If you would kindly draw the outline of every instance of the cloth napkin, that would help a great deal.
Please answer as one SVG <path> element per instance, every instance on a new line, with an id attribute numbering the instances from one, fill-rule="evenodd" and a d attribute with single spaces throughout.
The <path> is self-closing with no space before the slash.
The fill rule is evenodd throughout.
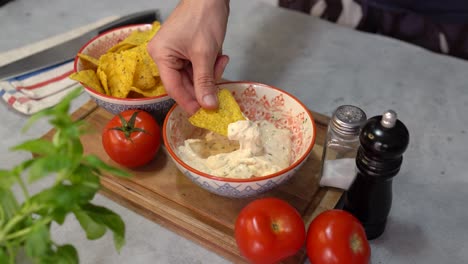
<path id="1" fill-rule="evenodd" d="M 14 109 L 24 114 L 31 115 L 43 109 L 54 106 L 64 98 L 72 89 L 80 86 L 79 83 L 68 78 L 68 77 L 73 71 L 73 60 L 65 63 L 25 75 L 20 76 L 4 81 L 0 82 L 0 95 L 6 103 Z"/>
<path id="2" fill-rule="evenodd" d="M 23 114 L 31 115 L 43 109 L 51 107 L 58 103 L 71 91 L 75 88 L 81 85 L 67 77 L 73 72 L 73 59 L 59 64 L 30 73 L 14 77 L 0 82 L 0 96 L 5 102 L 8 107 Z M 76 37 L 105 24 L 118 18 L 117 16 L 111 16 L 100 20 L 96 22 L 50 38 L 16 49 L 2 53 L 0 53 L 0 67 L 14 61 L 56 45 Z"/>

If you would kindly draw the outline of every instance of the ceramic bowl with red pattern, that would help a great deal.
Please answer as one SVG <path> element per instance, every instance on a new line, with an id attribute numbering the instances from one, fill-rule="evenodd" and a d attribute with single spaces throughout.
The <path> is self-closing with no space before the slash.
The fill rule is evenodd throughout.
<path id="1" fill-rule="evenodd" d="M 82 84 L 86 91 L 97 104 L 113 114 L 117 114 L 125 110 L 134 109 L 145 110 L 154 116 L 161 124 L 170 108 L 175 104 L 174 100 L 169 97 L 167 93 L 159 96 L 140 98 L 120 98 L 107 95 L 98 92 L 93 89 Z M 151 24 L 138 24 L 127 26 L 119 27 L 103 33 L 93 38 L 82 47 L 78 53 L 86 54 L 97 59 L 113 46 L 121 41 L 135 31 L 143 31 L 150 30 L 152 26 Z M 74 61 L 74 71 L 76 72 L 87 69 L 91 66 L 85 61 L 82 60 L 77 56 Z"/>
<path id="2" fill-rule="evenodd" d="M 198 170 L 187 164 L 178 153 L 178 147 L 184 144 L 185 140 L 193 136 L 197 129 L 189 123 L 187 114 L 177 104 L 172 107 L 166 117 L 163 127 L 163 139 L 168 153 L 180 171 L 196 184 L 210 192 L 223 196 L 235 198 L 241 198 L 255 196 L 266 192 L 284 183 L 294 176 L 308 158 L 314 145 L 316 136 L 316 130 L 313 117 L 305 105 L 292 95 L 280 89 L 265 84 L 250 82 L 228 82 L 219 84 L 220 89 L 229 89 L 238 103 L 244 115 L 250 120 L 256 121 L 265 120 L 273 124 L 278 128 L 284 128 L 290 131 L 292 145 L 290 166 L 273 174 L 243 179 L 214 176 Z"/>

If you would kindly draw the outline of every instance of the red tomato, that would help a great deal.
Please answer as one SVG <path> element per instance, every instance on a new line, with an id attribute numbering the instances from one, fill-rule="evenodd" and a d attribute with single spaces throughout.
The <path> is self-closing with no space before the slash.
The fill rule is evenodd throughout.
<path id="1" fill-rule="evenodd" d="M 307 234 L 306 248 L 309 259 L 312 264 L 325 264 L 338 263 L 356 264 L 369 263 L 370 259 L 370 247 L 363 227 L 359 220 L 347 211 L 335 209 L 325 211 L 319 215 L 310 223 Z"/>
<path id="2" fill-rule="evenodd" d="M 155 156 L 160 147 L 161 143 L 160 127 L 152 116 L 147 112 L 139 110 L 126 110 L 112 118 L 105 127 L 102 134 L 102 143 L 106 152 L 112 160 L 125 167 L 132 168 L 144 165 L 151 161 Z"/>
<path id="3" fill-rule="evenodd" d="M 285 258 L 296 254 L 302 247 L 305 241 L 306 236 L 304 223 L 300 215 L 294 207 L 282 200 L 275 198 L 262 198 L 254 201 L 245 206 L 238 216 L 235 225 L 235 238 L 239 249 L 242 255 L 252 263 L 264 263 L 266 264 L 275 263 Z"/>

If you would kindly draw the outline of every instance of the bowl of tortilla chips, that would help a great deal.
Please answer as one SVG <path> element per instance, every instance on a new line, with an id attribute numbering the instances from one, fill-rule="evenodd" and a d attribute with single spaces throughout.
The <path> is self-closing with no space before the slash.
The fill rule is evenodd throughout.
<path id="1" fill-rule="evenodd" d="M 167 152 L 181 173 L 197 185 L 208 191 L 218 195 L 233 198 L 242 198 L 260 195 L 277 187 L 290 180 L 306 161 L 310 154 L 314 145 L 316 136 L 315 122 L 309 110 L 297 98 L 283 90 L 264 84 L 244 81 L 242 82 L 227 82 L 218 84 L 219 90 L 218 94 L 219 108 L 215 110 L 200 109 L 194 115 L 190 116 L 177 104 L 173 106 L 167 115 L 163 125 L 162 133 L 164 142 Z M 274 130 L 267 129 L 261 131 L 272 131 L 261 136 L 262 144 L 265 148 L 261 155 L 279 152 L 288 152 L 288 163 L 282 169 L 257 176 L 249 173 L 243 175 L 239 171 L 246 167 L 255 167 L 258 160 L 251 156 L 245 157 L 242 153 L 227 157 L 247 145 L 241 141 L 232 140 L 231 125 L 238 121 L 265 122 L 273 126 Z M 280 133 L 284 132 L 288 140 L 276 140 L 274 133 Z M 274 148 L 268 148 L 266 141 L 271 141 Z M 186 152 L 188 145 L 193 151 Z M 281 148 L 287 144 L 290 148 Z M 225 173 L 224 175 L 217 174 L 218 172 Z M 247 131 L 247 128 L 239 131 Z M 255 173 L 261 173 L 258 169 Z"/>
<path id="2" fill-rule="evenodd" d="M 115 115 L 127 109 L 137 109 L 149 112 L 161 123 L 168 111 L 175 102 L 169 97 L 162 83 L 157 66 L 152 59 L 146 49 L 147 44 L 160 28 L 160 23 L 156 21 L 152 24 L 142 24 L 119 27 L 103 33 L 92 39 L 81 48 L 74 61 L 74 72 L 69 77 L 79 82 L 84 86 L 85 90 L 96 103 Z"/>

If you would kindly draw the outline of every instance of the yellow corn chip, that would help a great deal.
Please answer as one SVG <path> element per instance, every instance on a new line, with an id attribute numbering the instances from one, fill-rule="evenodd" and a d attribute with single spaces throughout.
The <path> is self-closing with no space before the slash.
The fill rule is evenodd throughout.
<path id="1" fill-rule="evenodd" d="M 106 95 L 111 95 L 110 91 L 108 87 L 108 82 L 106 73 L 103 71 L 102 70 L 100 66 L 97 70 L 97 75 L 100 81 L 104 91 Z"/>
<path id="2" fill-rule="evenodd" d="M 77 56 L 82 60 L 83 60 L 83 63 L 87 63 L 86 62 L 93 64 L 92 65 L 97 67 L 99 63 L 99 60 L 95 58 L 88 55 L 79 53 Z"/>
<path id="3" fill-rule="evenodd" d="M 137 46 L 148 43 L 154 36 L 156 34 L 160 27 L 160 23 L 158 22 L 154 22 L 151 29 L 149 30 L 141 31 L 139 30 L 133 31 L 130 35 L 116 45 L 122 45 L 126 44 L 134 46 Z"/>
<path id="4" fill-rule="evenodd" d="M 133 31 L 129 36 L 112 47 L 98 59 L 85 54 L 77 54 L 85 70 L 70 75 L 70 78 L 77 80 L 101 93 L 112 96 L 121 98 L 130 97 L 150 97 L 162 95 L 166 93 L 159 75 L 159 70 L 147 50 L 147 44 L 154 36 L 160 28 L 160 23 L 156 20 L 150 29 L 142 31 L 141 30 Z"/>
<path id="5" fill-rule="evenodd" d="M 152 59 L 149 55 L 146 49 L 146 45 L 140 45 L 130 51 L 135 53 L 136 61 L 137 59 L 135 73 L 133 81 L 133 86 L 143 90 L 150 89 L 156 85 L 160 81 L 158 77 L 157 80 L 154 76 L 155 72 L 159 75 L 159 73 L 156 65 Z"/>
<path id="6" fill-rule="evenodd" d="M 107 51 L 106 53 L 110 53 L 114 52 L 116 53 L 131 49 L 135 47 L 136 46 L 131 44 L 120 42 L 119 42 Z"/>
<path id="7" fill-rule="evenodd" d="M 121 53 L 108 53 L 101 56 L 99 62 L 99 68 L 104 72 L 107 77 L 108 84 L 111 95 L 117 97 L 121 98 L 125 98 L 128 94 L 132 85 L 134 75 L 136 66 L 136 58 L 135 53 L 131 52 L 128 50 Z"/>
<path id="8" fill-rule="evenodd" d="M 98 78 L 94 70 L 85 70 L 83 71 L 77 72 L 70 75 L 69 78 L 78 81 L 91 88 L 97 91 L 97 92 L 105 94 L 105 92 L 102 87 Z"/>
<path id="9" fill-rule="evenodd" d="M 145 65 L 147 67 L 151 70 L 151 74 L 155 77 L 160 76 L 157 66 L 152 58 L 149 54 L 147 50 L 147 44 L 143 44 L 145 45 L 140 45 L 140 46 L 136 48 L 139 52 L 141 56 L 142 60 L 142 61 Z"/>
<path id="10" fill-rule="evenodd" d="M 144 96 L 145 97 L 152 97 L 161 95 L 167 93 L 162 85 L 157 85 L 159 86 L 155 86 L 150 89 L 146 90 L 143 90 L 136 87 L 130 87 L 130 90 Z"/>
<path id="11" fill-rule="evenodd" d="M 245 117 L 243 116 L 240 108 L 229 90 L 225 89 L 221 89 L 218 94 L 219 105 L 218 109 L 214 110 L 209 110 L 201 108 L 193 115 L 189 119 L 190 123 L 195 126 L 207 129 L 214 132 L 222 135 L 227 136 L 228 132 L 228 124 L 241 120 L 245 120 Z"/>

